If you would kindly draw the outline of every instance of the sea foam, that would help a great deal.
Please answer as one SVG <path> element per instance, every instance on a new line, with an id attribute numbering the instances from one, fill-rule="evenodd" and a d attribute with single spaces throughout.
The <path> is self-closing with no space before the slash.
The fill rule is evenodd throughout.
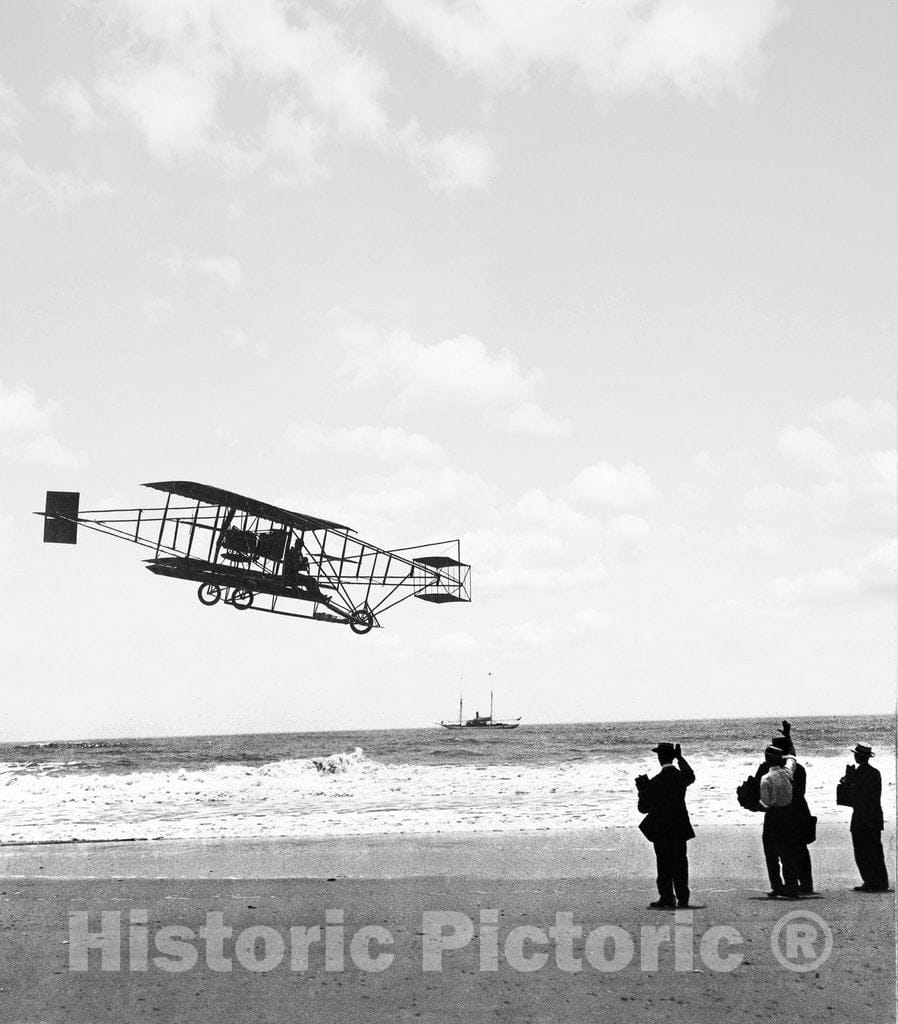
<path id="1" fill-rule="evenodd" d="M 0 843 L 88 840 L 293 837 L 326 835 L 533 830 L 633 826 L 639 822 L 633 778 L 648 768 L 644 758 L 593 759 L 553 764 L 510 765 L 434 764 L 379 764 L 358 747 L 322 758 L 295 758 L 260 764 L 220 764 L 200 769 L 125 772 L 116 774 L 65 771 L 66 763 L 0 763 Z M 687 792 L 693 823 L 760 825 L 760 816 L 739 808 L 734 789 L 757 765 L 749 760 L 714 755 L 690 759 L 699 780 Z M 809 804 L 821 821 L 847 821 L 848 812 L 835 805 L 834 788 L 844 770 L 845 758 L 807 757 Z M 884 779 L 883 805 L 890 820 L 895 801 L 893 757 L 883 756 L 879 765 Z"/>

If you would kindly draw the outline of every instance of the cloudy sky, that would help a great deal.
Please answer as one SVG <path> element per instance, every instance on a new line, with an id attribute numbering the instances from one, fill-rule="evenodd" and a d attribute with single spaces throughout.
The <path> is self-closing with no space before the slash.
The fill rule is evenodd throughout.
<path id="1" fill-rule="evenodd" d="M 894 706 L 896 148 L 893 121 L 895 4 L 874 0 L 848 9 L 833 0 L 314 0 L 51 0 L 3 6 L 0 16 L 0 364 L 2 738 L 426 725 L 454 714 L 462 676 L 467 707 L 484 709 L 493 686 L 499 711 L 537 721 L 878 712 Z M 154 504 L 142 481 L 196 479 L 350 525 L 384 548 L 458 536 L 474 574 L 471 605 L 402 604 L 365 638 L 333 626 L 200 607 L 192 587 L 148 575 L 138 549 L 86 532 L 76 547 L 42 546 L 38 510 L 46 489 L 79 489 L 84 508 Z"/>

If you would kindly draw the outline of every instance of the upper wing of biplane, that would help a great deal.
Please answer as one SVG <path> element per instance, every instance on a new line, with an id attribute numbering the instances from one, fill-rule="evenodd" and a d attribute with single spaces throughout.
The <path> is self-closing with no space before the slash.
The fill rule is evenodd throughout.
<path id="1" fill-rule="evenodd" d="M 354 532 L 351 528 L 331 521 L 287 510 L 213 486 L 191 481 L 146 482 L 143 486 L 202 503 L 232 508 L 299 530 L 334 530 Z"/>

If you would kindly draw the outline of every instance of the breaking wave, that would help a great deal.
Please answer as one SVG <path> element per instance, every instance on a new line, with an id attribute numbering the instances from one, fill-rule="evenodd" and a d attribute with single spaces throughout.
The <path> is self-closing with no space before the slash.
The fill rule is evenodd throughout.
<path id="1" fill-rule="evenodd" d="M 0 843 L 132 839 L 196 839 L 294 837 L 332 835 L 585 828 L 637 824 L 633 779 L 646 768 L 644 755 L 581 759 L 550 764 L 398 764 L 377 762 L 357 747 L 324 757 L 279 760 L 262 763 L 218 763 L 197 768 L 106 772 L 73 770 L 73 762 L 8 762 L 0 764 Z M 755 817 L 736 806 L 735 786 L 755 765 L 717 754 L 691 761 L 700 779 L 688 796 L 695 824 L 757 824 Z M 809 775 L 809 803 L 821 820 L 845 820 L 834 802 L 834 787 L 844 768 L 844 758 L 823 756 L 805 759 Z M 894 805 L 894 759 L 883 756 L 884 806 Z"/>

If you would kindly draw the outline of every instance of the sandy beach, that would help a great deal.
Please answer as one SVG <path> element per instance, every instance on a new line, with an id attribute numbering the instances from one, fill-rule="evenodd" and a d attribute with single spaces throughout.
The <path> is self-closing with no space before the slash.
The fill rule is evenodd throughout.
<path id="1" fill-rule="evenodd" d="M 0 852 L 3 956 L 0 962 L 2 1020 L 15 1021 L 586 1021 L 894 1020 L 894 895 L 862 894 L 850 890 L 857 883 L 847 828 L 823 825 L 813 850 L 819 900 L 767 901 L 759 824 L 703 829 L 691 847 L 694 910 L 688 915 L 647 910 L 654 897 L 652 849 L 633 828 L 511 834 L 427 835 L 252 842 L 63 844 L 5 847 Z M 216 912 L 235 940 L 224 941 L 231 969 L 213 969 L 202 941 L 192 938 L 197 964 L 183 971 L 166 970 L 153 961 L 155 940 L 164 926 L 184 926 L 194 937 Z M 83 972 L 69 969 L 73 936 L 68 915 L 86 912 L 89 932 L 120 920 L 121 969 L 101 970 L 100 951 L 90 952 Z M 282 959 L 268 970 L 252 970 L 234 955 L 236 938 L 261 925 L 283 937 Z M 291 929 L 320 927 L 342 949 L 343 970 L 325 957 L 325 943 L 308 945 L 304 960 L 291 961 Z M 581 929 L 570 939 L 568 960 L 548 929 L 566 919 Z M 365 946 L 360 959 L 351 943 L 361 928 L 381 928 L 379 944 Z M 132 922 L 145 922 L 150 959 L 141 962 Z M 832 951 L 812 970 L 786 969 L 825 952 L 827 930 Z M 363 954 L 392 953 L 383 971 L 370 970 Z M 249 964 L 279 950 L 256 940 Z M 702 940 L 711 928 L 730 927 L 725 943 Z M 648 933 L 670 925 L 672 941 L 652 943 Z M 890 863 L 894 863 L 894 833 L 885 834 Z M 727 953 L 739 962 L 729 970 L 719 969 Z M 778 926 L 785 914 L 806 916 Z M 454 929 L 469 920 L 470 935 Z M 601 928 L 602 942 L 587 938 Z"/>

